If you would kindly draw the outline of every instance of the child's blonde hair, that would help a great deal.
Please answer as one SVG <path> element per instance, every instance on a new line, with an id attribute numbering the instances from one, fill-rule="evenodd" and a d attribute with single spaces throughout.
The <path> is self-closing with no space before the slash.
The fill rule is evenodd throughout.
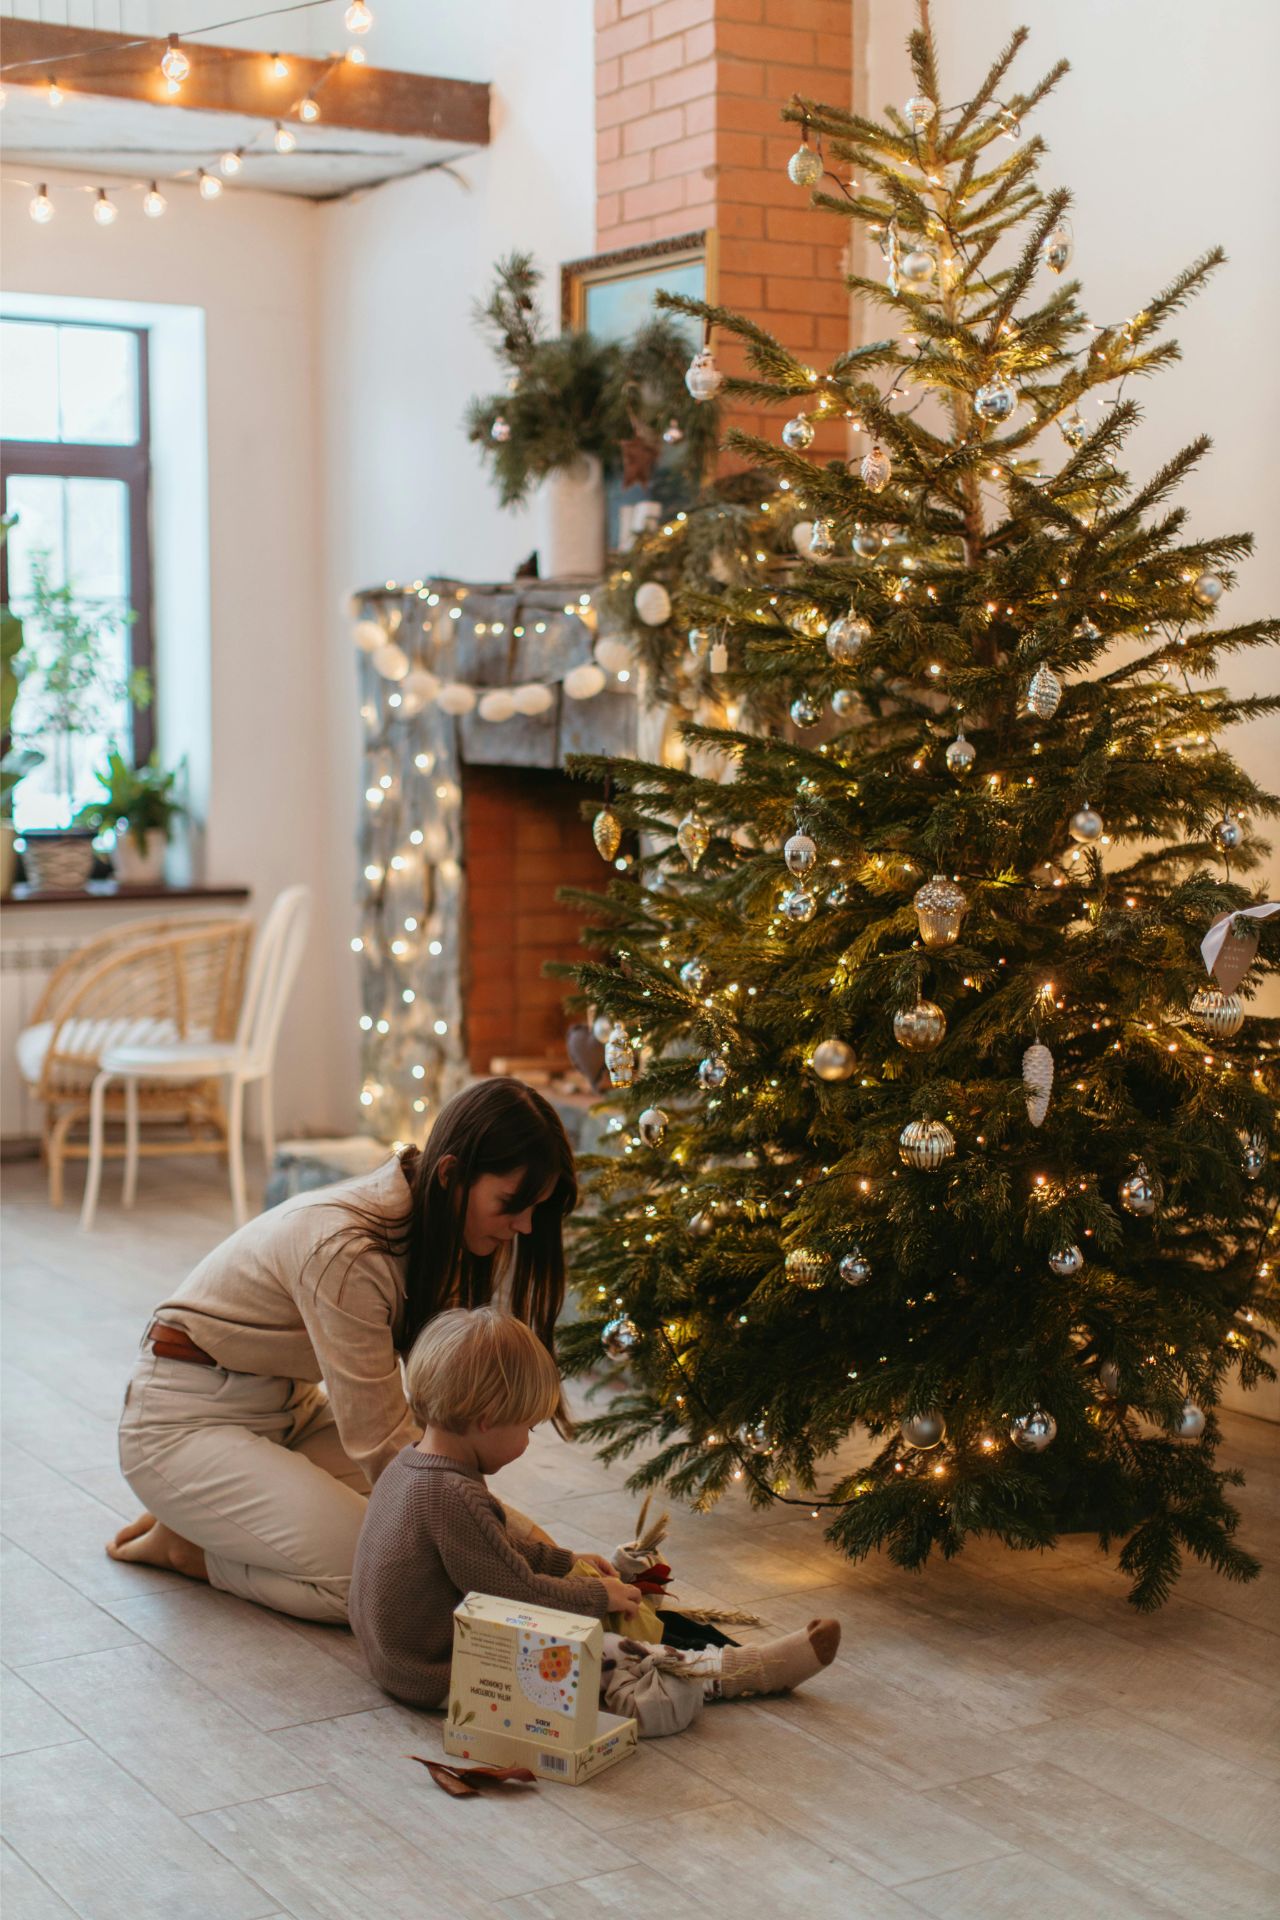
<path id="1" fill-rule="evenodd" d="M 554 1358 L 527 1323 L 489 1306 L 449 1309 L 435 1316 L 420 1332 L 404 1365 L 408 1401 L 421 1423 L 457 1433 L 484 1422 L 493 1425 L 535 1424 L 554 1419 L 563 1434 L 573 1431 L 563 1401 L 560 1376 Z"/>

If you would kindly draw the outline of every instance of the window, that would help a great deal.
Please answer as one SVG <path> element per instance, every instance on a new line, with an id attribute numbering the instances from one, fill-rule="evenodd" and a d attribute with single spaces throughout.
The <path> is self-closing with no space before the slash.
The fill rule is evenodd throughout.
<path id="1" fill-rule="evenodd" d="M 43 638 L 29 618 L 36 568 L 43 566 L 50 588 L 70 587 L 80 610 L 100 618 L 118 694 L 105 702 L 97 731 L 77 740 L 72 765 L 72 810 L 100 792 L 92 775 L 113 742 L 136 764 L 150 756 L 154 740 L 151 709 L 132 705 L 124 689 L 132 669 L 153 670 L 148 512 L 149 461 L 148 338 L 144 328 L 8 318 L 0 321 L 0 347 L 4 376 L 0 397 L 0 471 L 4 513 L 14 519 L 0 561 L 0 593 L 27 622 L 26 644 L 39 658 Z M 15 792 L 15 821 L 19 828 L 65 824 L 65 795 L 60 789 L 57 756 L 52 754 Z M 15 733 L 24 730 L 24 702 L 20 691 L 14 718 Z"/>

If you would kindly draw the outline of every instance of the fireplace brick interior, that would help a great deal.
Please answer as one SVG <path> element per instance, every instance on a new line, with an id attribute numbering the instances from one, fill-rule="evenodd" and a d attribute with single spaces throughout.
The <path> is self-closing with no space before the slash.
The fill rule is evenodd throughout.
<path id="1" fill-rule="evenodd" d="M 572 983 L 542 977 L 543 961 L 579 959 L 581 913 L 556 902 L 556 890 L 563 885 L 599 889 L 607 876 L 580 811 L 585 788 L 559 771 L 524 767 L 467 766 L 462 777 L 462 821 L 465 882 L 465 1019 L 469 1065 L 476 1074 L 490 1073 L 494 1059 L 564 1063 L 568 1019 L 562 1005 Z"/>

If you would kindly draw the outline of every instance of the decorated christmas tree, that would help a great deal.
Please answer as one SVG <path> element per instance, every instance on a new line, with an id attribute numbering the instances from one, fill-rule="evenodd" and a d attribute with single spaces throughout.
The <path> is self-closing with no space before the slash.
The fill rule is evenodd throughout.
<path id="1" fill-rule="evenodd" d="M 1248 534 L 1193 537 L 1172 496 L 1208 443 L 1198 438 L 1151 478 L 1132 479 L 1123 461 L 1139 417 L 1133 389 L 1177 354 L 1167 323 L 1222 261 L 1211 252 L 1129 316 L 1090 319 L 1072 275 L 1068 193 L 1038 184 L 1045 149 L 1026 124 L 1064 66 L 1024 93 L 1011 79 L 1020 31 L 964 105 L 941 79 L 924 4 L 900 107 L 876 123 L 797 98 L 791 179 L 870 234 L 880 272 L 850 281 L 874 334 L 823 370 L 802 364 L 746 317 L 673 298 L 709 330 L 690 388 L 715 389 L 718 338 L 745 342 L 748 371 L 722 390 L 779 403 L 782 444 L 732 433 L 729 445 L 761 474 L 758 510 L 801 508 L 815 524 L 808 554 L 675 594 L 675 618 L 711 636 L 709 666 L 738 722 L 685 726 L 690 763 L 579 762 L 608 799 L 596 843 L 611 858 L 616 827 L 637 832 L 640 857 L 589 906 L 594 956 L 577 978 L 609 1035 L 613 1149 L 594 1158 L 575 1264 L 585 1315 L 562 1336 L 570 1372 L 616 1362 L 620 1389 L 588 1427 L 609 1458 L 639 1452 L 633 1485 L 664 1483 L 702 1505 L 738 1481 L 756 1503 L 802 1503 L 853 1558 L 880 1547 L 910 1569 L 980 1533 L 1037 1548 L 1083 1524 L 1115 1543 L 1139 1608 L 1166 1598 L 1186 1550 L 1237 1580 L 1258 1570 L 1237 1541 L 1214 1409 L 1227 1373 L 1272 1378 L 1262 1320 L 1276 1308 L 1266 1244 L 1276 1205 L 1275 1024 L 1248 1013 L 1277 924 L 1258 916 L 1259 823 L 1280 810 L 1221 744 L 1228 728 L 1279 703 L 1227 693 L 1215 679 L 1221 657 L 1275 642 L 1280 624 L 1222 619 Z M 851 458 L 818 468 L 803 457 L 816 415 L 849 419 Z"/>

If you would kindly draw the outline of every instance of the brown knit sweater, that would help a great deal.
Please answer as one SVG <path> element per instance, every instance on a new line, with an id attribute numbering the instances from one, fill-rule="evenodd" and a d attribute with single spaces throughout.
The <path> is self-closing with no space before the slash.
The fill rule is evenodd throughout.
<path id="1" fill-rule="evenodd" d="M 527 1603 L 602 1618 L 608 1608 L 601 1580 L 564 1578 L 578 1556 L 566 1548 L 523 1540 L 518 1545 L 507 1532 L 504 1512 L 479 1473 L 448 1458 L 406 1447 L 389 1463 L 374 1485 L 358 1542 L 349 1597 L 349 1620 L 375 1681 L 394 1697 L 418 1707 L 438 1707 L 447 1701 L 453 1636 L 453 1610 L 469 1590 Z"/>

